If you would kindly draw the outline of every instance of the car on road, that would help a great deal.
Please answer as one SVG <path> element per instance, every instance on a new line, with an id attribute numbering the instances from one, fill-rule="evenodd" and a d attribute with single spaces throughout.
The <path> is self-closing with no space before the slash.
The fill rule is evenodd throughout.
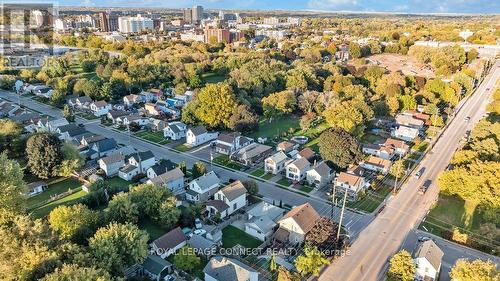
<path id="1" fill-rule="evenodd" d="M 431 187 L 432 181 L 429 179 L 427 179 L 424 183 L 419 189 L 418 193 L 422 195 L 426 193 L 427 190 Z"/>
<path id="2" fill-rule="evenodd" d="M 468 122 L 468 120 L 469 122 L 471 118 L 472 117 L 468 116 L 464 118 L 464 121 Z"/>
<path id="3" fill-rule="evenodd" d="M 79 123 L 78 126 L 78 127 L 82 127 L 82 129 L 85 125 L 83 123 Z"/>
<path id="4" fill-rule="evenodd" d="M 421 169 L 414 174 L 414 178 L 418 179 L 422 176 L 426 169 L 427 168 L 423 167 Z"/>
<path id="5" fill-rule="evenodd" d="M 418 238 L 418 242 L 423 242 L 431 240 L 431 238 L 426 236 L 421 236 L 419 237 Z"/>

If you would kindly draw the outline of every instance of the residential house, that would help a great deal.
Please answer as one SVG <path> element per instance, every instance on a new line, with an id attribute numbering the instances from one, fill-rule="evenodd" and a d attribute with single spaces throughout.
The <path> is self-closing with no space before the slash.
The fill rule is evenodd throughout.
<path id="1" fill-rule="evenodd" d="M 385 159 L 392 159 L 395 153 L 394 149 L 392 147 L 388 147 L 379 145 L 369 144 L 363 144 L 362 149 L 363 153 L 371 155 Z"/>
<path id="2" fill-rule="evenodd" d="M 129 181 L 136 176 L 140 174 L 145 174 L 147 170 L 154 165 L 155 165 L 156 161 L 154 154 L 150 151 L 146 151 L 144 152 L 137 152 L 129 156 L 127 164 L 119 170 L 119 177 L 125 180 Z"/>
<path id="3" fill-rule="evenodd" d="M 304 158 L 308 160 L 309 162 L 313 162 L 316 156 L 316 154 L 311 148 L 307 147 L 306 147 L 299 152 L 296 157 L 297 159 Z"/>
<path id="4" fill-rule="evenodd" d="M 79 96 L 81 97 L 72 98 L 68 100 L 68 105 L 76 109 L 90 109 L 90 105 L 91 105 L 93 101 L 90 97 L 86 96 Z"/>
<path id="5" fill-rule="evenodd" d="M 186 193 L 186 200 L 193 202 L 201 202 L 205 201 L 218 191 L 218 188 L 221 181 L 214 171 L 208 173 L 193 180 L 189 183 L 187 192 Z"/>
<path id="6" fill-rule="evenodd" d="M 395 119 L 396 119 L 396 123 L 401 126 L 406 126 L 412 128 L 414 128 L 420 130 L 424 125 L 424 121 L 417 119 L 410 115 L 402 114 L 398 114 Z"/>
<path id="7" fill-rule="evenodd" d="M 135 115 L 131 115 L 120 117 L 116 120 L 122 120 L 121 122 L 124 126 L 128 126 L 133 123 L 134 123 L 140 126 L 145 126 L 149 124 L 150 122 L 149 118 L 144 116 L 133 114 Z"/>
<path id="8" fill-rule="evenodd" d="M 392 139 L 393 138 L 388 138 L 383 144 L 384 147 L 388 147 L 393 149 L 395 154 L 399 156 L 403 156 L 407 154 L 409 151 L 409 147 L 404 141 L 400 140 Z"/>
<path id="9" fill-rule="evenodd" d="M 395 129 L 391 132 L 391 136 L 405 141 L 409 141 L 409 142 L 413 141 L 417 138 L 419 134 L 419 130 L 417 129 L 404 126 L 399 126 L 399 127 Z"/>
<path id="10" fill-rule="evenodd" d="M 48 118 L 43 118 L 39 120 L 37 124 L 38 130 L 42 131 L 55 132 L 56 132 L 57 128 L 61 126 L 68 125 L 69 123 L 65 118 L 61 118 L 53 120 L 49 120 Z"/>
<path id="11" fill-rule="evenodd" d="M 389 160 L 374 156 L 370 156 L 367 160 L 360 162 L 360 166 L 365 169 L 368 170 L 381 173 L 386 175 L 389 171 L 392 164 L 393 163 Z"/>
<path id="12" fill-rule="evenodd" d="M 152 119 L 150 125 L 150 127 L 151 131 L 156 132 L 162 132 L 165 128 L 167 126 L 167 122 L 163 120 L 157 119 Z"/>
<path id="13" fill-rule="evenodd" d="M 169 122 L 163 130 L 165 138 L 169 138 L 173 140 L 179 140 L 182 138 L 186 137 L 186 130 L 187 126 L 184 123 L 176 121 L 176 122 Z"/>
<path id="14" fill-rule="evenodd" d="M 187 243 L 191 248 L 195 250 L 198 255 L 202 255 L 207 258 L 210 258 L 214 253 L 215 255 L 216 251 L 218 244 L 202 235 L 198 234 L 193 234 L 189 239 Z"/>
<path id="15" fill-rule="evenodd" d="M 299 146 L 300 145 L 294 142 L 284 141 L 281 142 L 276 145 L 276 149 L 277 151 L 281 151 L 287 154 L 288 153 L 294 150 L 298 149 Z"/>
<path id="16" fill-rule="evenodd" d="M 317 165 L 311 169 L 306 172 L 306 180 L 310 186 L 315 186 L 316 188 L 320 188 L 331 182 L 332 176 L 332 169 L 324 162 L 322 162 Z"/>
<path id="17" fill-rule="evenodd" d="M 165 278 L 168 274 L 168 273 L 172 272 L 172 264 L 166 260 L 156 255 L 148 255 L 142 264 L 142 275 L 147 277 L 151 280 L 156 281 L 160 281 L 167 280 L 163 278 Z"/>
<path id="18" fill-rule="evenodd" d="M 274 238 L 278 241 L 284 243 L 289 242 L 293 244 L 299 244 L 303 242 L 305 237 L 309 232 L 315 225 L 318 220 L 320 219 L 320 215 L 316 211 L 309 203 L 306 203 L 295 207 L 283 216 L 278 222 L 279 228 L 276 232 Z"/>
<path id="19" fill-rule="evenodd" d="M 272 235 L 279 219 L 282 217 L 285 211 L 278 207 L 263 201 L 257 204 L 251 209 L 247 211 L 247 222 L 245 222 L 245 232 L 250 235 L 262 241 L 267 241 Z"/>
<path id="20" fill-rule="evenodd" d="M 27 184 L 27 191 L 26 195 L 29 197 L 31 197 L 37 195 L 41 193 L 46 189 L 47 189 L 48 185 L 45 181 L 37 181 L 35 182 L 34 182 Z"/>
<path id="21" fill-rule="evenodd" d="M 305 158 L 300 158 L 291 162 L 286 165 L 286 178 L 297 182 L 302 180 L 306 177 L 306 173 L 311 167 L 311 165 L 309 161 Z"/>
<path id="22" fill-rule="evenodd" d="M 36 124 L 41 117 L 40 116 L 38 113 L 26 112 L 23 113 L 15 116 L 11 116 L 10 119 L 16 122 L 23 124 Z"/>
<path id="23" fill-rule="evenodd" d="M 275 175 L 279 173 L 284 169 L 286 164 L 289 160 L 289 159 L 286 154 L 282 151 L 278 151 L 278 152 L 271 156 L 265 159 L 264 164 L 264 169 L 266 173 L 271 173 Z"/>
<path id="24" fill-rule="evenodd" d="M 148 103 L 154 102 L 156 101 L 158 96 L 154 93 L 152 93 L 148 91 L 140 91 L 142 92 L 138 94 L 143 102 Z"/>
<path id="25" fill-rule="evenodd" d="M 43 85 L 38 85 L 40 86 L 36 86 L 32 89 L 32 93 L 37 96 L 40 96 L 45 98 L 50 99 L 53 93 L 53 89 L 50 87 Z"/>
<path id="26" fill-rule="evenodd" d="M 175 194 L 179 194 L 184 192 L 184 174 L 179 168 L 175 168 L 149 180 L 148 179 L 148 183 L 152 183 L 158 187 L 165 187 L 172 191 Z"/>
<path id="27" fill-rule="evenodd" d="M 181 248 L 186 245 L 187 239 L 185 235 L 180 228 L 181 227 L 177 227 L 153 241 L 150 245 L 152 252 L 164 259 L 171 255 Z"/>
<path id="28" fill-rule="evenodd" d="M 106 176 L 111 177 L 117 174 L 118 174 L 120 168 L 124 166 L 125 164 L 125 160 L 124 156 L 120 153 L 119 152 L 115 152 L 107 156 L 99 159 L 98 162 L 100 168 L 105 172 Z"/>
<path id="29" fill-rule="evenodd" d="M 94 159 L 104 157 L 115 151 L 118 147 L 118 146 L 115 140 L 113 139 L 104 138 L 104 139 L 99 140 L 92 143 L 87 151 L 85 151 L 87 157 L 91 159 Z"/>
<path id="30" fill-rule="evenodd" d="M 160 175 L 177 167 L 177 165 L 171 161 L 165 159 L 161 159 L 160 161 L 151 167 L 147 169 L 146 174 L 149 179 L 155 178 L 156 177 Z"/>
<path id="31" fill-rule="evenodd" d="M 243 185 L 241 181 L 236 181 L 221 189 L 214 194 L 214 200 L 206 202 L 206 208 L 208 212 L 208 216 L 210 217 L 215 214 L 220 213 L 221 219 L 232 214 L 238 210 L 246 206 L 247 202 L 246 197 L 247 190 Z"/>
<path id="32" fill-rule="evenodd" d="M 59 134 L 59 138 L 60 140 L 71 141 L 77 136 L 85 134 L 87 131 L 83 128 L 75 124 L 68 124 L 66 125 L 60 126 L 54 131 Z"/>
<path id="33" fill-rule="evenodd" d="M 87 146 L 89 147 L 94 143 L 98 141 L 106 139 L 104 136 L 95 134 L 87 134 L 82 137 L 80 141 L 80 145 L 84 147 Z"/>
<path id="34" fill-rule="evenodd" d="M 231 159 L 241 163 L 246 166 L 253 166 L 259 163 L 272 154 L 273 150 L 271 146 L 264 145 L 259 143 L 252 143 L 240 149 L 236 152 L 231 155 Z"/>
<path id="35" fill-rule="evenodd" d="M 144 104 L 144 109 L 147 115 L 152 116 L 159 116 L 162 112 L 162 111 L 156 104 L 152 103 L 148 103 Z"/>
<path id="36" fill-rule="evenodd" d="M 95 116 L 99 117 L 107 115 L 108 113 L 112 108 L 111 104 L 109 104 L 105 101 L 101 100 L 103 101 L 98 101 L 91 103 L 90 108 L 90 109 L 93 113 Z"/>
<path id="37" fill-rule="evenodd" d="M 246 137 L 240 135 L 242 134 L 235 132 L 230 133 L 224 133 L 219 135 L 216 141 L 215 149 L 219 154 L 229 155 L 242 148 L 252 143 L 253 139 Z"/>
<path id="38" fill-rule="evenodd" d="M 205 143 L 215 139 L 218 137 L 218 132 L 208 132 L 205 127 L 201 126 L 196 126 L 198 127 L 193 127 L 188 129 L 186 133 L 186 146 L 193 147 L 198 146 Z"/>
<path id="39" fill-rule="evenodd" d="M 351 171 L 352 172 L 340 172 L 337 176 L 334 181 L 335 193 L 340 193 L 343 195 L 344 192 L 347 191 L 347 198 L 352 201 L 356 201 L 361 193 L 363 193 L 368 188 L 370 184 L 366 181 L 364 177 Z"/>
<path id="40" fill-rule="evenodd" d="M 107 119 L 112 121 L 113 124 L 117 123 L 117 118 L 126 116 L 130 114 L 129 112 L 122 110 L 110 110 L 107 114 Z"/>
<path id="41" fill-rule="evenodd" d="M 166 99 L 166 103 L 171 107 L 181 107 L 186 104 L 185 103 L 184 100 L 180 99 L 176 98 L 168 98 Z"/>
<path id="42" fill-rule="evenodd" d="M 0 118 L 5 117 L 11 117 L 15 115 L 15 111 L 16 113 L 19 109 L 19 106 L 16 105 L 5 101 L 0 101 Z"/>
<path id="43" fill-rule="evenodd" d="M 141 96 L 133 94 L 129 95 L 128 95 L 123 98 L 123 101 L 126 107 L 131 107 L 138 103 L 143 102 L 145 101 L 143 100 L 142 100 Z"/>
<path id="44" fill-rule="evenodd" d="M 432 281 L 434 280 L 438 280 L 439 274 L 441 267 L 442 262 L 442 258 L 444 254 L 442 250 L 432 240 L 428 240 L 421 243 L 415 253 L 414 258 L 415 265 L 416 267 L 415 280 L 421 281 L 426 280 Z"/>
<path id="45" fill-rule="evenodd" d="M 235 259 L 221 256 L 215 256 L 217 257 L 212 257 L 203 270 L 205 276 L 204 279 L 206 281 L 259 281 L 259 272 L 255 270 L 249 266 Z"/>

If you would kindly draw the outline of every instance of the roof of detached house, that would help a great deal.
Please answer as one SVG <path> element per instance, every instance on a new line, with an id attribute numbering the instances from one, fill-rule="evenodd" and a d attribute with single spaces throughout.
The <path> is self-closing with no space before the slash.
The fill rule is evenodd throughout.
<path id="1" fill-rule="evenodd" d="M 419 246 L 415 255 L 416 258 L 423 258 L 427 259 L 432 266 L 436 269 L 439 269 L 443 255 L 444 255 L 443 251 L 431 240 L 428 240 L 424 242 Z"/>
<path id="2" fill-rule="evenodd" d="M 185 235 L 179 227 L 176 228 L 168 232 L 152 242 L 152 244 L 156 246 L 158 248 L 167 250 L 175 248 L 177 246 L 182 243 L 187 241 L 187 239 Z"/>
<path id="3" fill-rule="evenodd" d="M 258 273 L 257 271 L 245 264 L 235 259 L 219 256 L 217 256 L 210 259 L 210 260 L 203 270 L 203 272 L 219 281 L 243 281 L 250 280 L 250 273 Z"/>
<path id="4" fill-rule="evenodd" d="M 316 211 L 309 203 L 306 203 L 301 205 L 297 206 L 291 210 L 282 217 L 280 221 L 287 220 L 285 219 L 292 218 L 305 233 L 309 232 L 314 226 L 317 220 L 320 219 L 320 215 Z"/>
<path id="5" fill-rule="evenodd" d="M 246 194 L 247 191 L 242 182 L 238 180 L 226 186 L 220 190 L 229 201 L 232 201 L 244 194 Z"/>

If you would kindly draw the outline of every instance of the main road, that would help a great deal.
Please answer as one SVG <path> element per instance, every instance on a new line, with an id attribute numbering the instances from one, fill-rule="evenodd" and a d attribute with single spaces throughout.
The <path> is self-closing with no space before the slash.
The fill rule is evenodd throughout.
<path id="1" fill-rule="evenodd" d="M 399 249 L 408 233 L 418 225 L 436 200 L 439 192 L 436 182 L 438 174 L 446 168 L 454 152 L 458 148 L 459 142 L 468 130 L 473 128 L 474 124 L 480 120 L 486 111 L 486 107 L 491 93 L 500 75 L 500 62 L 496 61 L 489 74 L 471 97 L 465 101 L 453 120 L 427 155 L 422 161 L 417 169 L 426 168 L 424 174 L 418 179 L 410 178 L 401 188 L 398 194 L 388 202 L 385 208 L 358 236 L 346 256 L 337 259 L 323 271 L 319 280 L 366 281 L 380 280 L 384 278 L 385 270 L 388 259 Z M 419 195 L 417 189 L 427 180 L 432 180 L 432 187 L 423 195 Z M 470 117 L 470 121 L 465 121 L 465 117 Z"/>
<path id="2" fill-rule="evenodd" d="M 90 132 L 108 137 L 113 138 L 119 143 L 131 146 L 140 151 L 151 150 L 158 159 L 163 158 L 169 159 L 178 163 L 185 160 L 187 166 L 191 166 L 197 161 L 206 161 L 207 170 L 212 170 L 216 172 L 221 179 L 227 181 L 228 179 L 245 180 L 251 179 L 248 174 L 243 172 L 230 170 L 214 165 L 211 166 L 207 160 L 195 156 L 187 152 L 180 152 L 172 150 L 172 148 L 151 143 L 128 135 L 128 133 L 115 130 L 109 127 L 101 126 L 99 120 L 89 121 L 78 117 L 78 122 L 85 124 L 85 128 Z M 263 196 L 266 201 L 281 201 L 285 204 L 292 206 L 299 205 L 308 202 L 321 214 L 329 217 L 331 213 L 331 205 L 327 203 L 325 199 L 311 196 L 308 197 L 285 189 L 268 182 L 257 181 L 259 188 L 259 193 Z M 16 103 L 20 102 L 24 106 L 45 115 L 57 118 L 62 118 L 62 110 L 37 101 L 25 96 L 19 96 L 12 92 L 0 90 L 0 98 L 6 99 Z M 346 211 L 345 216 L 343 221 L 349 223 L 349 228 L 351 232 L 351 236 L 355 236 L 373 219 L 373 215 L 365 215 L 350 211 Z M 334 220 L 338 221 L 340 214 L 339 208 L 334 208 Z"/>

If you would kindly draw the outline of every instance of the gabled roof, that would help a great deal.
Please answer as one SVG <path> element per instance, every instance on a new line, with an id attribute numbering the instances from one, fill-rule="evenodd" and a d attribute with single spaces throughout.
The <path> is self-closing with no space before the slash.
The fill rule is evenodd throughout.
<path id="1" fill-rule="evenodd" d="M 189 129 L 195 136 L 203 135 L 201 134 L 207 133 L 207 131 L 205 127 L 201 126 L 195 126 L 197 127 L 193 127 Z"/>
<path id="2" fill-rule="evenodd" d="M 192 182 L 196 182 L 202 191 L 204 191 L 209 190 L 212 186 L 217 185 L 220 183 L 220 180 L 214 171 L 210 171 L 210 172 L 193 180 Z"/>
<path id="3" fill-rule="evenodd" d="M 219 281 L 245 281 L 250 280 L 250 273 L 254 273 L 258 274 L 258 272 L 252 268 L 245 264 L 235 259 L 228 258 L 226 257 L 218 256 L 210 259 L 210 260 L 203 270 L 203 272 Z"/>
<path id="4" fill-rule="evenodd" d="M 220 200 L 210 200 L 205 203 L 206 205 L 214 208 L 220 213 L 228 209 L 229 207 L 224 201 Z"/>
<path id="5" fill-rule="evenodd" d="M 397 140 L 392 138 L 388 138 L 383 144 L 383 146 L 392 147 L 390 148 L 399 149 L 408 150 L 409 148 L 409 147 L 405 142 L 401 140 Z"/>
<path id="6" fill-rule="evenodd" d="M 310 162 L 305 158 L 299 158 L 290 163 L 289 165 L 293 165 L 297 167 L 300 170 L 302 170 L 310 166 Z"/>
<path id="7" fill-rule="evenodd" d="M 102 107 L 106 107 L 108 105 L 106 101 L 102 100 L 103 101 L 97 101 L 93 103 L 96 107 L 100 108 Z"/>
<path id="8" fill-rule="evenodd" d="M 344 183 L 348 184 L 349 186 L 358 187 L 363 183 L 364 179 L 361 177 L 357 175 L 349 173 L 341 172 L 337 178 L 337 182 Z"/>
<path id="9" fill-rule="evenodd" d="M 232 201 L 236 199 L 244 194 L 246 194 L 247 191 L 242 182 L 238 180 L 226 186 L 219 191 L 223 193 L 226 198 L 230 201 Z"/>
<path id="10" fill-rule="evenodd" d="M 303 149 L 299 152 L 299 154 L 300 156 L 309 160 L 311 160 L 316 154 L 311 148 L 307 147 Z"/>
<path id="11" fill-rule="evenodd" d="M 129 112 L 122 110 L 110 110 L 108 113 L 111 117 L 113 119 L 123 116 L 129 115 Z"/>
<path id="12" fill-rule="evenodd" d="M 160 162 L 156 164 L 149 168 L 151 169 L 156 173 L 154 174 L 160 175 L 170 170 L 174 169 L 177 165 L 169 160 L 161 160 Z"/>
<path id="13" fill-rule="evenodd" d="M 233 132 L 229 133 L 224 133 L 219 135 L 217 139 L 219 141 L 227 143 L 234 144 L 236 140 L 241 134 L 236 132 Z"/>
<path id="14" fill-rule="evenodd" d="M 107 156 L 100 159 L 100 160 L 104 162 L 104 164 L 109 165 L 114 163 L 118 163 L 119 162 L 124 161 L 124 158 L 122 154 L 118 152 L 116 152 Z"/>
<path id="15" fill-rule="evenodd" d="M 287 155 L 282 151 L 280 151 L 267 158 L 268 159 L 272 160 L 275 163 L 279 163 L 288 159 Z"/>
<path id="16" fill-rule="evenodd" d="M 385 169 L 391 168 L 390 167 L 391 165 L 391 161 L 389 160 L 374 156 L 371 156 L 367 159 L 369 160 L 363 161 L 366 163 L 384 168 Z"/>
<path id="17" fill-rule="evenodd" d="M 116 148 L 117 146 L 117 144 L 115 140 L 113 139 L 111 139 L 107 138 L 103 139 L 93 143 L 93 147 L 95 145 L 100 152 L 111 150 Z"/>
<path id="18" fill-rule="evenodd" d="M 305 203 L 305 204 L 297 206 L 291 210 L 282 217 L 280 221 L 288 219 L 288 218 L 292 218 L 301 229 L 305 233 L 309 232 L 314 226 L 317 220 L 320 219 L 320 215 L 316 211 L 309 203 Z"/>
<path id="19" fill-rule="evenodd" d="M 75 124 L 69 124 L 58 127 L 58 128 L 61 133 L 67 132 L 70 137 L 72 137 L 78 135 L 84 134 L 86 131 L 84 128 L 80 127 Z"/>
<path id="20" fill-rule="evenodd" d="M 268 217 L 274 221 L 277 221 L 283 215 L 284 211 L 285 210 L 278 207 L 264 201 L 262 201 L 252 207 L 251 209 L 247 210 L 247 214 L 253 217 L 259 217 L 264 216 Z"/>
<path id="21" fill-rule="evenodd" d="M 152 246 L 153 245 L 160 249 L 164 249 L 166 251 L 165 252 L 169 250 L 174 248 L 182 243 L 187 241 L 187 239 L 185 235 L 180 228 L 181 227 L 176 227 L 176 228 L 168 232 L 152 242 Z"/>
<path id="22" fill-rule="evenodd" d="M 442 250 L 431 240 L 427 240 L 420 245 L 415 254 L 415 258 L 424 258 L 428 260 L 429 262 L 436 270 L 440 268 L 442 258 L 444 254 Z"/>
<path id="23" fill-rule="evenodd" d="M 141 161 L 145 161 L 154 158 L 154 154 L 151 151 L 147 150 L 149 151 L 139 152 L 135 153 L 129 156 L 132 158 L 137 162 Z"/>
<path id="24" fill-rule="evenodd" d="M 162 273 L 163 270 L 172 266 L 172 264 L 158 256 L 154 255 L 148 255 L 142 265 L 143 268 L 147 271 L 158 276 Z"/>
<path id="25" fill-rule="evenodd" d="M 158 186 L 160 186 L 173 180 L 183 177 L 184 175 L 180 168 L 175 168 L 175 169 L 168 171 L 152 179 L 151 180 L 152 183 Z"/>
<path id="26" fill-rule="evenodd" d="M 331 169 L 325 162 L 321 162 L 321 163 L 312 169 L 313 170 L 317 172 L 320 176 L 325 177 L 329 176 L 330 175 L 332 170 Z"/>
<path id="27" fill-rule="evenodd" d="M 197 250 L 201 250 L 202 253 L 206 250 L 213 248 L 215 245 L 216 247 L 215 242 L 212 241 L 200 235 L 195 234 L 194 233 L 188 241 L 188 244 L 193 248 Z"/>
<path id="28" fill-rule="evenodd" d="M 279 143 L 278 142 L 277 147 L 278 149 L 287 152 L 295 147 L 296 144 L 291 142 L 285 141 L 283 141 Z"/>

